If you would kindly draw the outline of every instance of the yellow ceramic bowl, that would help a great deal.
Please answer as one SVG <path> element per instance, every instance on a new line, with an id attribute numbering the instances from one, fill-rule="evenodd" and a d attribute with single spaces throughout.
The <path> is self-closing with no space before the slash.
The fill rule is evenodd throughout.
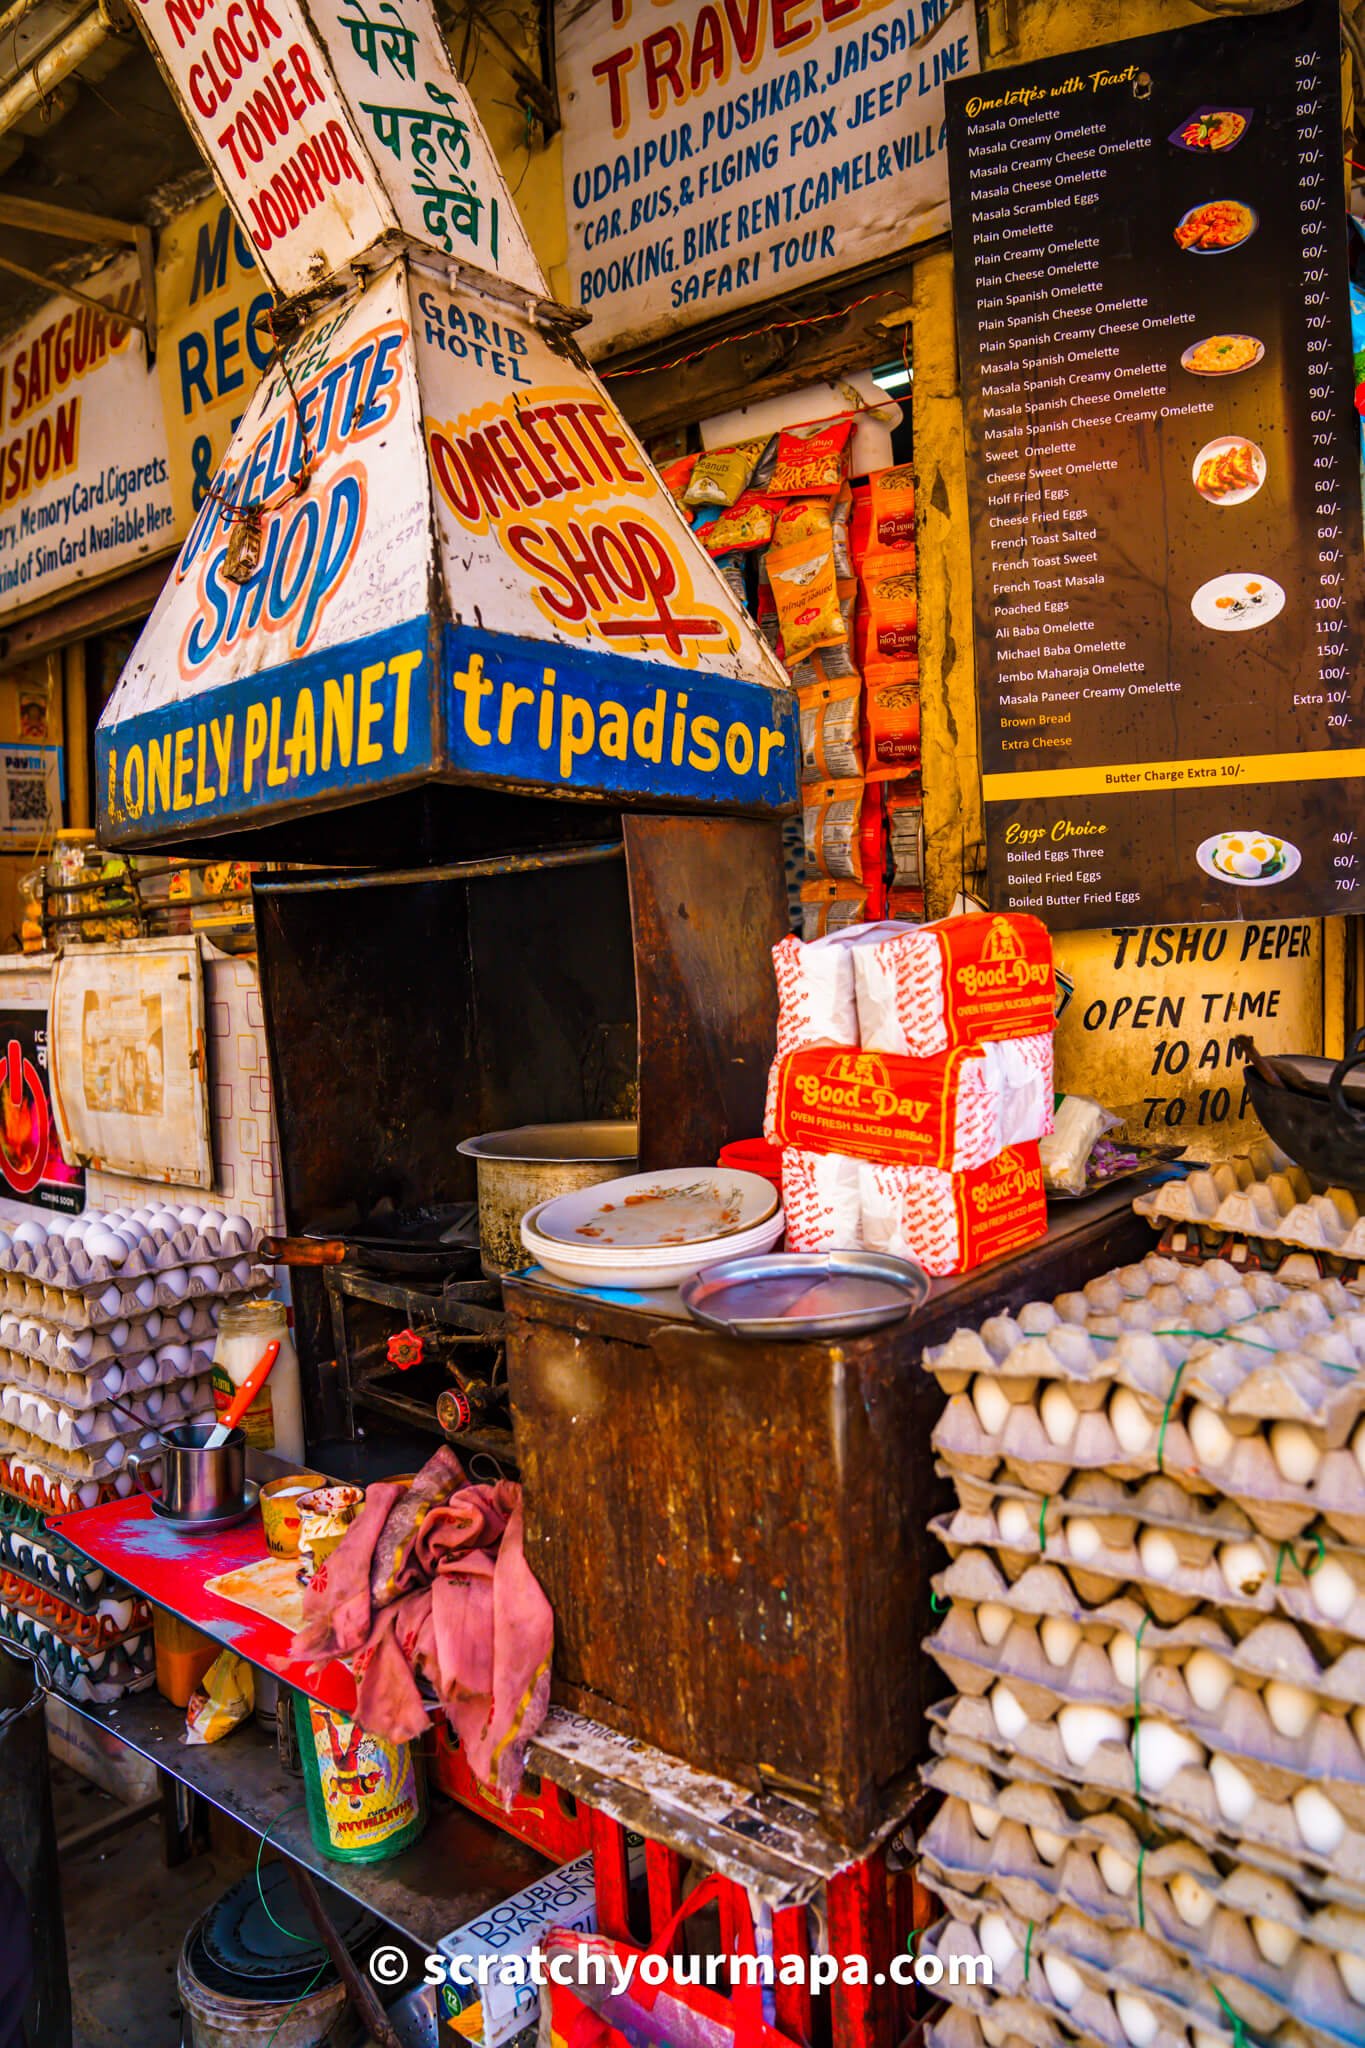
<path id="1" fill-rule="evenodd" d="M 268 1550 L 277 1557 L 292 1557 L 298 1554 L 301 1523 L 299 1502 L 310 1491 L 327 1483 L 325 1475 L 308 1470 L 275 1478 L 261 1487 L 260 1504 Z"/>

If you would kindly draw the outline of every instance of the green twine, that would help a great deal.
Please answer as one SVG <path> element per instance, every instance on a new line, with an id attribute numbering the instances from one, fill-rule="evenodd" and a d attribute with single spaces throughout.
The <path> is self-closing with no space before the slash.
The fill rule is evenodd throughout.
<path id="1" fill-rule="evenodd" d="M 1163 1412 L 1157 1443 L 1156 1461 L 1159 1472 L 1164 1472 L 1164 1445 L 1172 1408 L 1185 1368 L 1183 1360 L 1175 1372 Z"/>
<path id="2" fill-rule="evenodd" d="M 255 1876 L 260 1905 L 273 1926 L 287 1938 L 303 1945 L 312 1945 L 317 1939 L 316 1935 L 300 1935 L 280 1923 L 273 1914 L 266 1899 L 261 1878 L 261 1867 L 264 1850 L 275 1827 L 291 1814 L 301 1810 L 305 1803 L 301 1800 L 282 1810 L 270 1823 L 260 1838 L 255 1868 Z M 271 2036 L 266 2048 L 272 2048 L 290 2015 L 312 1992 L 329 1968 L 330 1956 L 324 1954 L 323 1959 L 311 1980 L 285 2010 Z"/>
<path id="3" fill-rule="evenodd" d="M 1136 1872 L 1136 1886 L 1138 1921 L 1140 1931 L 1145 1932 L 1145 1903 L 1143 1883 L 1144 1864 L 1148 1844 L 1144 1841 L 1139 1844 Z"/>
<path id="4" fill-rule="evenodd" d="M 1024 1964 L 1023 1971 L 1025 1984 L 1029 1982 L 1031 1966 L 1031 1953 L 1035 1922 L 1028 1922 L 1024 1952 Z"/>
<path id="5" fill-rule="evenodd" d="M 1224 2015 L 1232 2027 L 1235 2048 L 1247 2048 L 1247 2037 L 1244 2022 L 1231 2006 L 1216 1985 L 1211 1985 L 1213 1993 Z"/>
<path id="6" fill-rule="evenodd" d="M 950 1603 L 947 1599 L 942 1598 L 937 1592 L 931 1590 L 931 1608 L 936 1613 L 940 1613 L 946 1610 Z"/>
<path id="7" fill-rule="evenodd" d="M 1045 1520 L 1050 1498 L 1050 1494 L 1044 1494 L 1041 1502 L 1038 1520 L 1038 1533 L 1040 1549 L 1040 1554 L 1045 1554 L 1047 1549 L 1047 1537 L 1045 1525 Z"/>
<path id="8" fill-rule="evenodd" d="M 1143 1634 L 1152 1617 L 1145 1613 L 1135 1635 L 1134 1711 L 1133 1744 L 1133 1756 L 1136 1799 L 1143 1813 L 1148 1812 L 1142 1786 L 1139 1753 L 1139 1735 L 1142 1718 L 1141 1687 L 1141 1663 L 1140 1658 Z M 1142 1866 L 1139 1862 L 1139 1879 Z"/>
<path id="9" fill-rule="evenodd" d="M 1315 1554 L 1307 1564 L 1303 1563 L 1296 1553 L 1291 1542 L 1286 1541 L 1279 1544 L 1274 1579 L 1275 1586 L 1280 1586 L 1286 1557 L 1291 1560 L 1305 1579 L 1310 1578 L 1323 1562 L 1325 1557 L 1325 1542 L 1320 1533 L 1314 1532 L 1310 1539 L 1315 1547 Z"/>

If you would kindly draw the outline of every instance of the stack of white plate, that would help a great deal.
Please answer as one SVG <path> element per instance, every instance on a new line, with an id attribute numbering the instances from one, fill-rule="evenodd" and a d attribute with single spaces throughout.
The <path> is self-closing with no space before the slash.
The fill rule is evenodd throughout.
<path id="1" fill-rule="evenodd" d="M 528 1211 L 521 1224 L 522 1243 L 536 1264 L 558 1278 L 584 1287 L 629 1290 L 671 1289 L 719 1260 L 771 1250 L 785 1230 L 778 1190 L 762 1176 L 721 1168 L 683 1168 L 627 1177 L 553 1198 Z"/>

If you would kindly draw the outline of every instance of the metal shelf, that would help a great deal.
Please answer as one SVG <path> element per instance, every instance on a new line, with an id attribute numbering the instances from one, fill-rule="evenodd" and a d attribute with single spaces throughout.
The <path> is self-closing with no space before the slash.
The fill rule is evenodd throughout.
<path id="1" fill-rule="evenodd" d="M 303 1782 L 282 1770 L 274 1741 L 253 1722 L 217 1744 L 187 1748 L 182 1741 L 186 1716 L 153 1692 L 131 1696 L 110 1708 L 64 1703 L 95 1726 L 108 1731 L 259 1837 L 269 1830 L 271 1845 L 355 1900 L 425 1950 L 433 1950 L 440 1939 L 546 1874 L 551 1865 L 529 1847 L 465 1810 L 433 1797 L 431 1820 L 421 1841 L 388 1862 L 353 1866 L 321 1856 L 312 1843 L 303 1804 Z"/>

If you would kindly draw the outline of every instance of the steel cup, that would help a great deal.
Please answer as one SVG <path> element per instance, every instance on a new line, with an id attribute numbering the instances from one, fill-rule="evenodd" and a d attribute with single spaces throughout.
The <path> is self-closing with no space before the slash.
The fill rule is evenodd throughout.
<path id="1" fill-rule="evenodd" d="M 187 1521 L 207 1520 L 241 1510 L 245 1496 L 246 1435 L 241 1428 L 232 1429 L 223 1445 L 209 1451 L 205 1445 L 216 1424 L 212 1422 L 184 1423 L 161 1432 L 156 1452 L 149 1458 L 130 1456 L 126 1465 L 139 1489 L 160 1502 L 166 1516 Z M 146 1477 L 141 1467 L 160 1459 L 164 1476 L 159 1494 Z"/>

